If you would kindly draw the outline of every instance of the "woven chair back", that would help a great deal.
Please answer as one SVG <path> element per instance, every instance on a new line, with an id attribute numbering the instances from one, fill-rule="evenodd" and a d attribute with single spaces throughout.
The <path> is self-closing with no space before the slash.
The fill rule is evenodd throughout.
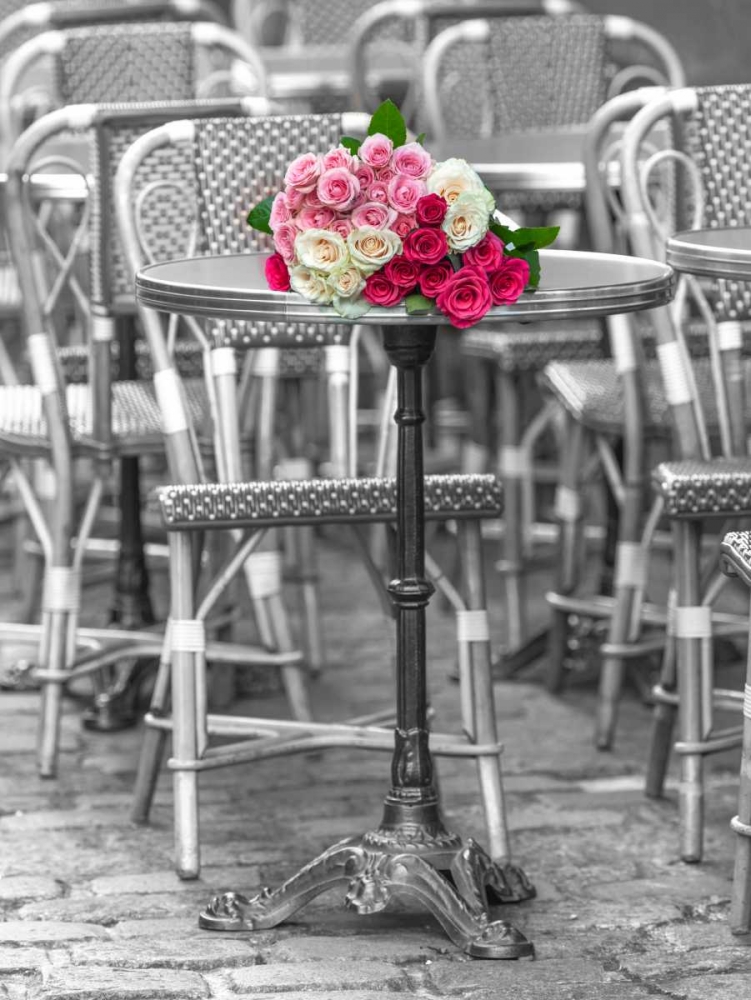
<path id="1" fill-rule="evenodd" d="M 659 98 L 636 118 L 624 143 L 623 190 L 638 253 L 654 256 L 663 255 L 666 238 L 678 229 L 751 224 L 748 200 L 749 168 L 743 157 L 749 154 L 748 110 L 751 105 L 751 84 L 683 89 Z M 678 449 L 681 456 L 706 458 L 715 451 L 727 455 L 746 454 L 746 426 L 747 364 L 743 361 L 745 330 L 743 324 L 751 320 L 751 287 L 746 283 L 725 280 L 700 282 L 688 275 L 680 278 L 673 307 L 655 312 L 658 349 L 665 389 L 678 433 Z M 644 167 L 636 168 L 645 132 L 661 120 L 674 123 L 674 153 L 666 153 L 657 170 L 671 169 L 674 178 L 675 210 L 670 217 L 655 211 L 650 181 Z M 710 395 L 712 414 L 703 409 L 695 358 L 702 353 L 711 355 L 714 390 Z M 706 351 L 689 350 L 686 335 L 688 329 L 693 330 L 692 346 L 699 328 L 706 338 Z M 713 424 L 720 427 L 716 438 L 710 429 Z"/>

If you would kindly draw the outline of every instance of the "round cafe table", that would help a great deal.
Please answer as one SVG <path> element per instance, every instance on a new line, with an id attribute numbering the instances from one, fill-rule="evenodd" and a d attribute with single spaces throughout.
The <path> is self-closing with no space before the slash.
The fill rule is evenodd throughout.
<path id="1" fill-rule="evenodd" d="M 740 280 L 751 280 L 751 227 L 724 227 L 681 232 L 669 239 L 667 245 L 667 260 L 676 270 L 702 276 Z"/>
<path id="2" fill-rule="evenodd" d="M 395 610 L 397 637 L 396 724 L 390 784 L 380 825 L 357 838 L 334 845 L 273 892 L 266 889 L 251 899 L 234 892 L 214 899 L 199 917 L 204 928 L 231 931 L 269 928 L 283 921 L 312 898 L 353 875 L 347 899 L 360 912 L 375 912 L 391 897 L 422 903 L 435 915 L 451 938 L 473 957 L 506 958 L 532 953 L 528 942 L 505 921 L 488 912 L 504 874 L 472 840 L 466 842 L 444 826 L 432 769 L 427 721 L 425 611 L 434 588 L 424 575 L 424 536 L 422 371 L 434 349 L 438 318 L 434 315 L 409 316 L 403 306 L 373 309 L 357 321 L 381 326 L 386 354 L 398 378 L 397 542 L 399 576 L 388 587 Z M 136 293 L 141 303 L 159 311 L 225 319 L 315 322 L 341 321 L 330 307 L 318 306 L 296 294 L 270 291 L 266 285 L 262 253 L 193 258 L 145 266 L 136 276 Z M 543 251 L 541 286 L 512 305 L 492 309 L 487 321 L 534 321 L 627 312 L 661 306 L 672 294 L 672 270 L 665 265 L 643 259 L 583 252 Z M 368 859 L 365 873 L 361 869 L 363 854 Z"/>

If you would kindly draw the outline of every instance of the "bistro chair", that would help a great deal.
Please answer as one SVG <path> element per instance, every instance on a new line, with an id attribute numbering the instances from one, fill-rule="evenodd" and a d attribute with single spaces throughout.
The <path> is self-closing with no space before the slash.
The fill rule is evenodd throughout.
<path id="1" fill-rule="evenodd" d="M 166 737 L 172 733 L 177 861 L 178 873 L 187 878 L 198 875 L 197 772 L 289 752 L 331 746 L 391 747 L 392 732 L 377 725 L 382 715 L 360 720 L 354 725 L 296 724 L 206 715 L 202 635 L 204 616 L 232 577 L 244 569 L 253 592 L 253 555 L 265 530 L 283 526 L 348 525 L 352 528 L 375 522 L 395 523 L 394 479 L 350 478 L 242 482 L 236 442 L 237 410 L 234 378 L 229 378 L 236 350 L 281 351 L 304 344 L 345 345 L 352 330 L 347 324 L 222 321 L 208 324 L 213 344 L 211 366 L 226 414 L 222 418 L 224 459 L 216 464 L 221 483 L 209 484 L 189 440 L 190 414 L 183 407 L 180 435 L 167 427 L 175 486 L 159 491 L 159 502 L 171 544 L 172 617 L 191 640 L 173 641 L 159 669 L 139 770 L 134 817 L 142 822 L 147 818 Z M 338 114 L 246 120 L 188 121 L 143 137 L 123 157 L 117 176 L 118 217 L 133 270 L 149 259 L 142 237 L 133 185 L 148 167 L 149 156 L 169 142 L 185 144 L 196 169 L 198 252 L 267 249 L 268 239 L 244 226 L 245 207 L 280 185 L 288 160 L 299 150 L 327 149 L 350 124 Z M 508 855 L 500 766 L 491 691 L 479 519 L 501 513 L 501 492 L 493 476 L 426 477 L 427 516 L 459 520 L 466 585 L 466 598 L 444 578 L 436 581 L 450 594 L 456 611 L 460 654 L 464 728 L 471 734 L 469 746 L 452 738 L 438 738 L 439 751 L 476 757 L 492 851 L 501 858 Z M 196 602 L 190 574 L 191 535 L 216 528 L 232 531 L 238 546 L 202 602 Z M 165 355 L 163 330 L 155 312 L 141 310 L 158 377 L 176 383 L 180 377 Z M 262 553 L 265 577 L 279 572 L 279 555 L 275 551 Z M 237 738 L 225 751 L 209 739 L 217 735 Z M 265 163 L 264 175 L 253 170 L 256 161 Z M 180 394 L 176 392 L 170 410 L 174 417 Z"/>
<path id="2" fill-rule="evenodd" d="M 353 83 L 353 98 L 356 106 L 373 112 L 382 99 L 380 64 L 386 52 L 391 63 L 400 67 L 404 89 L 400 103 L 403 114 L 418 131 L 424 128 L 421 71 L 424 56 L 431 41 L 443 30 L 467 18 L 510 18 L 533 14 L 541 14 L 554 16 L 571 14 L 584 9 L 573 0 L 512 0 L 508 3 L 485 0 L 459 0 L 450 4 L 444 0 L 383 0 L 379 3 L 367 5 L 370 9 L 361 11 L 351 30 L 351 71 Z"/>
<path id="3" fill-rule="evenodd" d="M 743 730 L 737 815 L 731 819 L 731 827 L 737 835 L 735 863 L 729 920 L 730 930 L 737 935 L 751 933 L 751 642 L 747 650 L 747 666 L 743 697 Z M 751 587 L 751 531 L 731 531 L 722 540 L 723 570 L 730 575 L 736 577 Z M 750 496 L 747 507 L 751 508 Z"/>
<path id="4" fill-rule="evenodd" d="M 42 776 L 53 776 L 56 770 L 60 706 L 64 685 L 77 677 L 91 674 L 97 681 L 103 667 L 131 656 L 153 655 L 162 646 L 158 634 L 147 631 L 79 629 L 82 571 L 86 547 L 115 459 L 163 453 L 161 420 L 152 379 L 112 381 L 114 331 L 135 314 L 131 272 L 125 266 L 114 226 L 111 185 L 123 149 L 145 129 L 169 120 L 176 113 L 245 115 L 268 109 L 264 100 L 242 99 L 233 101 L 124 106 L 114 110 L 93 105 L 73 106 L 48 114 L 28 128 L 15 144 L 9 165 L 8 223 L 14 260 L 47 264 L 44 285 L 37 280 L 46 267 L 19 267 L 25 333 L 35 384 L 0 386 L 0 437 L 4 456 L 41 546 L 44 562 L 41 629 L 4 623 L 1 632 L 7 638 L 39 643 L 37 679 L 42 683 L 39 764 Z M 60 248 L 50 238 L 46 218 L 39 219 L 28 168 L 48 143 L 68 133 L 89 138 L 92 144 L 89 197 L 68 244 Z M 87 359 L 59 349 L 52 325 L 63 293 L 71 295 L 84 319 Z M 159 226 L 160 212 L 153 217 L 158 253 L 173 256 L 177 240 L 184 247 L 190 229 L 175 204 L 169 227 Z M 201 369 L 192 362 L 185 392 L 197 426 L 210 425 L 210 398 L 201 383 Z M 54 504 L 44 504 L 26 467 L 29 458 L 45 458 L 55 470 Z M 166 177 L 185 179 L 185 167 L 167 154 L 154 161 L 150 184 L 159 191 Z M 91 465 L 90 480 L 80 520 L 76 512 L 74 477 L 76 460 L 86 458 Z M 90 245 L 88 279 L 70 266 L 72 252 L 86 239 Z M 294 711 L 307 715 L 302 683 L 288 671 L 289 688 L 294 688 Z M 283 657 L 261 655 L 260 659 L 285 666 L 300 660 L 293 650 Z M 85 376 L 72 383 L 64 376 L 84 366 Z M 90 657 L 74 663 L 81 649 L 93 651 Z"/>
<path id="5" fill-rule="evenodd" d="M 10 101 L 14 93 L 22 90 L 27 68 L 37 67 L 46 55 L 49 61 L 47 80 L 51 88 L 46 102 L 52 105 L 115 100 L 126 103 L 148 100 L 157 92 L 166 100 L 189 100 L 207 91 L 211 94 L 215 86 L 228 87 L 227 67 L 241 64 L 248 69 L 240 81 L 242 93 L 252 84 L 258 94 L 265 93 L 265 73 L 253 50 L 234 33 L 220 25 L 206 22 L 164 23 L 156 33 L 149 24 L 111 24 L 46 32 L 24 43 L 3 65 L 0 81 L 0 136 L 10 136 L 14 127 L 14 116 Z M 121 557 L 113 614 L 119 622 L 139 625 L 152 619 L 145 575 L 139 517 L 132 507 L 138 503 L 138 477 L 136 457 L 128 457 L 122 466 Z M 63 155 L 51 151 L 46 160 L 47 168 L 55 165 L 65 172 L 78 169 L 78 163 L 90 155 L 80 139 L 78 145 L 65 141 L 73 149 Z M 132 377 L 131 337 L 120 343 L 120 369 L 126 377 Z M 59 230 L 67 231 L 67 222 L 59 218 L 64 206 L 42 202 L 43 214 L 51 211 Z M 77 254 L 70 252 L 58 281 L 67 284 L 67 277 L 78 267 Z M 81 352 L 67 351 L 66 364 L 74 365 Z M 43 239 L 55 242 L 50 224 Z M 231 89 L 239 78 L 237 73 L 228 83 Z M 40 281 L 43 272 L 37 268 L 35 280 Z M 126 557 L 133 563 L 130 567 L 121 565 Z M 50 290 L 38 292 L 43 298 Z M 29 266 L 22 258 L 19 266 Z"/>
<path id="6" fill-rule="evenodd" d="M 669 43 L 651 28 L 625 17 L 574 14 L 564 17 L 520 17 L 467 20 L 446 28 L 430 43 L 423 63 L 423 88 L 426 125 L 434 136 L 499 136 L 513 149 L 514 137 L 534 132 L 583 128 L 601 105 L 621 87 L 632 87 L 643 78 L 680 86 L 684 79 L 680 61 Z M 460 347 L 469 366 L 470 440 L 467 457 L 476 472 L 487 466 L 492 438 L 488 431 L 488 411 L 494 404 L 499 411 L 495 463 L 505 487 L 505 526 L 501 568 L 505 593 L 509 652 L 504 659 L 504 671 L 511 674 L 544 650 L 545 635 L 531 635 L 527 615 L 526 576 L 531 564 L 537 471 L 533 461 L 534 449 L 545 432 L 555 429 L 561 409 L 551 401 L 526 419 L 534 376 L 550 361 L 602 357 L 604 348 L 601 323 L 562 323 L 558 326 L 481 328 L 463 336 Z M 538 214 L 557 208 L 582 208 L 579 193 L 547 191 L 498 193 L 501 208 L 515 207 Z M 633 65 L 617 64 L 615 47 L 627 45 Z M 537 79 L 533 67 L 542 58 L 548 67 L 544 79 Z M 563 521 L 572 513 L 561 506 L 559 492 L 556 513 Z"/>
<path id="7" fill-rule="evenodd" d="M 705 756 L 740 743 L 740 728 L 717 729 L 713 708 L 738 705 L 740 693 L 714 689 L 714 639 L 746 632 L 746 622 L 729 613 L 713 610 L 723 586 L 716 549 L 701 549 L 709 525 L 732 521 L 746 511 L 751 464 L 746 456 L 745 397 L 751 376 L 743 351 L 747 303 L 745 287 L 734 282 L 700 283 L 690 277 L 680 279 L 673 306 L 652 312 L 657 365 L 644 364 L 638 339 L 621 337 L 623 351 L 616 358 L 616 369 L 638 371 L 642 408 L 635 402 L 624 418 L 633 435 L 656 428 L 669 435 L 673 459 L 656 465 L 651 478 L 657 498 L 645 522 L 640 516 L 640 500 L 632 496 L 628 526 L 623 524 L 615 561 L 613 603 L 603 616 L 611 617 L 607 644 L 603 646 L 597 736 L 599 746 L 610 746 L 625 660 L 664 648 L 661 678 L 653 693 L 656 702 L 647 778 L 647 794 L 661 795 L 677 712 L 679 722 L 681 857 L 694 862 L 702 857 Z M 746 223 L 746 203 L 737 193 L 745 182 L 738 151 L 745 141 L 749 87 L 741 86 L 683 88 L 654 98 L 631 121 L 624 134 L 621 166 L 624 215 L 631 247 L 641 256 L 664 257 L 664 241 L 675 229 Z M 545 377 L 572 411 L 607 426 L 614 412 L 611 373 L 555 373 L 550 365 Z M 660 516 L 669 518 L 673 537 L 672 584 L 668 610 L 645 602 L 651 544 Z M 674 147 L 654 150 L 654 129 L 667 123 L 674 131 Z M 554 596 L 555 613 L 587 614 L 587 604 Z M 638 489 L 638 470 L 630 469 L 634 482 L 625 481 L 624 490 Z M 657 625 L 657 634 L 641 635 L 644 624 Z"/>

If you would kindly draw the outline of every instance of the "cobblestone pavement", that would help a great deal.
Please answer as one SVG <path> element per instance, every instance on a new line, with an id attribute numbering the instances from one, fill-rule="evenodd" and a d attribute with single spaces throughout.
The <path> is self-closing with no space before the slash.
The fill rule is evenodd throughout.
<path id="1" fill-rule="evenodd" d="M 505 912 L 536 944 L 537 961 L 497 962 L 468 960 L 427 914 L 406 910 L 362 917 L 345 910 L 337 893 L 317 898 L 284 926 L 262 933 L 224 935 L 198 930 L 196 913 L 214 890 L 275 885 L 327 845 L 377 824 L 389 774 L 387 756 L 349 751 L 282 759 L 203 775 L 201 790 L 203 865 L 201 880 L 181 883 L 172 870 L 170 784 L 165 774 L 160 781 L 151 826 L 135 827 L 128 817 L 140 731 L 101 736 L 80 729 L 80 704 L 67 701 L 59 780 L 37 779 L 33 751 L 37 695 L 0 694 L 0 997 L 17 1000 L 182 1000 L 278 997 L 364 999 L 394 995 L 469 1000 L 629 1000 L 657 996 L 695 1000 L 748 1000 L 751 951 L 726 928 L 734 843 L 727 824 L 734 810 L 737 759 L 727 755 L 712 765 L 705 863 L 688 867 L 677 859 L 677 815 L 674 785 L 665 801 L 647 801 L 640 791 L 650 714 L 634 697 L 624 703 L 616 751 L 600 754 L 592 746 L 593 692 L 582 685 L 557 698 L 529 679 L 496 686 L 497 708 L 504 742 L 507 797 L 516 856 L 537 886 L 537 898 Z M 392 626 L 382 618 L 363 572 L 350 551 L 329 538 L 320 550 L 329 663 L 314 688 L 317 710 L 321 718 L 340 718 L 391 702 L 393 658 Z M 447 730 L 458 722 L 457 689 L 448 679 L 454 660 L 451 618 L 435 599 L 429 613 L 430 678 L 437 725 Z M 472 764 L 440 763 L 440 782 L 447 821 L 461 832 L 485 840 Z M 259 713 L 280 712 L 278 695 L 255 702 Z"/>

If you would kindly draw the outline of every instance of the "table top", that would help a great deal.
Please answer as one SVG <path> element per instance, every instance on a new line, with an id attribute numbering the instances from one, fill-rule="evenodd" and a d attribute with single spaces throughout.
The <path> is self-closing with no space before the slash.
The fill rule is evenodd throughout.
<path id="1" fill-rule="evenodd" d="M 747 279 L 751 280 L 751 227 L 728 227 L 724 228 L 702 229 L 682 232 L 669 239 L 667 246 L 667 260 L 676 269 L 694 274 L 728 278 L 742 280 Z"/>
<path id="2" fill-rule="evenodd" d="M 292 292 L 274 292 L 268 289 L 264 273 L 266 254 L 252 253 L 187 258 L 146 266 L 136 276 L 137 297 L 145 305 L 161 311 L 234 320 L 282 320 L 290 322 L 345 322 L 328 306 L 319 306 Z M 661 263 L 633 257 L 586 252 L 549 250 L 541 252 L 542 278 L 538 290 L 525 293 L 515 304 L 493 308 L 482 322 L 525 321 L 572 318 L 586 315 L 597 316 L 653 308 L 670 300 L 673 288 L 673 274 L 669 267 Z M 375 307 L 356 322 L 383 325 L 446 323 L 442 315 L 408 316 L 402 305 L 391 308 Z"/>

